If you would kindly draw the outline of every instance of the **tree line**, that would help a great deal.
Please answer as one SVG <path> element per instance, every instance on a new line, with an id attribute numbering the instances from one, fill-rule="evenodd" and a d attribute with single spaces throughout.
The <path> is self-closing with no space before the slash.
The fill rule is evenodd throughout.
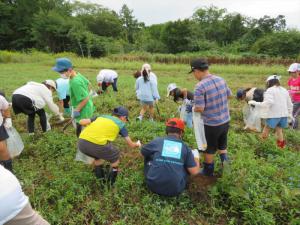
<path id="1" fill-rule="evenodd" d="M 32 49 L 55 53 L 65 51 L 74 52 L 84 57 L 98 57 L 116 53 L 142 52 L 159 53 L 173 53 L 211 51 L 239 54 L 254 54 L 262 56 L 298 58 L 300 50 L 300 31 L 286 28 L 286 21 L 284 16 L 271 17 L 266 15 L 258 19 L 245 16 L 238 13 L 230 13 L 225 9 L 218 8 L 214 6 L 205 7 L 197 9 L 191 17 L 187 19 L 174 21 L 148 26 L 136 19 L 133 14 L 133 10 L 129 9 L 127 5 L 123 5 L 119 13 L 97 4 L 76 1 L 74 2 L 63 0 L 0 0 L 0 49 L 24 51 Z"/>

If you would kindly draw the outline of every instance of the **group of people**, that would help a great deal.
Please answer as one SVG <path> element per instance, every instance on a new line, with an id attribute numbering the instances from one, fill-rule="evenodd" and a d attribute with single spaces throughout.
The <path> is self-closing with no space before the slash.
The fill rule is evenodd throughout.
<path id="1" fill-rule="evenodd" d="M 94 116 L 95 109 L 91 94 L 91 85 L 88 79 L 75 70 L 71 61 L 67 58 L 59 58 L 52 69 L 61 75 L 56 81 L 47 80 L 42 83 L 30 82 L 14 91 L 12 97 L 12 107 L 15 114 L 22 113 L 28 115 L 27 127 L 30 134 L 34 134 L 34 119 L 36 113 L 40 118 L 40 122 L 43 132 L 47 132 L 48 122 L 44 108 L 47 104 L 50 110 L 63 122 L 64 115 L 71 114 L 76 124 L 77 145 L 80 152 L 93 159 L 94 173 L 101 183 L 111 186 L 115 183 L 119 171 L 120 151 L 113 143 L 120 134 L 130 148 L 139 148 L 144 158 L 144 174 L 147 187 L 153 192 L 165 196 L 176 196 L 183 192 L 188 182 L 188 176 L 200 174 L 209 177 L 214 175 L 215 159 L 215 154 L 218 153 L 222 166 L 228 162 L 227 147 L 227 140 L 230 118 L 228 102 L 232 96 L 232 92 L 224 79 L 209 72 L 209 63 L 203 59 L 196 59 L 190 62 L 191 72 L 197 81 L 194 92 L 179 87 L 174 83 L 169 84 L 167 88 L 167 97 L 172 96 L 175 103 L 182 100 L 183 114 L 182 118 L 171 118 L 166 121 L 166 137 L 158 137 L 143 146 L 140 141 L 133 141 L 130 137 L 126 125 L 129 119 L 129 112 L 124 106 L 115 107 L 110 114 Z M 285 143 L 281 129 L 286 127 L 288 118 L 292 114 L 293 106 L 290 96 L 292 96 L 294 107 L 294 117 L 299 111 L 300 93 L 299 64 L 288 69 L 292 76 L 289 82 L 290 92 L 280 86 L 279 76 L 275 75 L 269 76 L 267 80 L 267 90 L 252 88 L 238 91 L 237 95 L 238 99 L 245 99 L 250 106 L 257 108 L 261 107 L 265 109 L 266 125 L 263 132 L 263 138 L 267 137 L 271 128 L 276 129 L 278 147 L 284 147 Z M 6 129 L 12 126 L 9 105 L 4 96 L 0 95 L 1 124 L 0 129 L 0 162 L 4 167 L 0 167 L 0 209 L 4 208 L 3 200 L 9 199 L 10 204 L 19 204 L 14 208 L 7 208 L 0 212 L 0 223 L 13 224 L 49 224 L 32 209 L 17 180 L 13 174 L 4 169 L 5 168 L 13 172 L 12 161 L 6 148 L 5 141 L 8 137 Z M 135 88 L 137 98 L 141 105 L 141 110 L 137 120 L 142 121 L 148 110 L 153 122 L 154 106 L 160 99 L 157 79 L 149 64 L 144 64 L 141 70 L 134 74 L 136 79 Z M 194 115 L 200 115 L 202 131 L 195 132 L 196 136 L 202 135 L 205 139 L 205 148 L 191 149 L 182 139 L 185 130 L 185 126 L 196 129 Z M 105 69 L 100 71 L 96 79 L 100 88 L 98 94 L 106 92 L 109 85 L 113 86 L 113 91 L 117 92 L 118 74 L 112 70 Z M 58 90 L 59 106 L 54 103 L 52 93 Z M 201 169 L 199 150 L 204 152 L 204 161 Z M 2 185 L 7 182 L 13 185 Z"/>
<path id="2" fill-rule="evenodd" d="M 281 86 L 280 82 L 281 76 L 277 75 L 271 75 L 266 80 L 266 90 L 253 87 L 255 88 L 239 89 L 237 92 L 237 99 L 246 101 L 249 106 L 248 116 L 253 118 L 249 121 L 245 120 L 246 128 L 252 129 L 250 128 L 260 127 L 261 119 L 265 119 L 265 125 L 262 132 L 262 138 L 266 139 L 269 135 L 271 129 L 275 129 L 276 139 L 277 139 L 276 143 L 279 148 L 284 148 L 286 144 L 283 133 L 283 129 L 288 127 L 289 123 L 293 129 L 298 129 L 298 118 L 300 114 L 300 64 L 296 63 L 292 63 L 287 70 L 290 76 L 288 83 L 289 90 L 288 90 Z M 260 131 L 258 128 L 256 131 Z M 259 124 L 259 126 L 255 125 Z"/>

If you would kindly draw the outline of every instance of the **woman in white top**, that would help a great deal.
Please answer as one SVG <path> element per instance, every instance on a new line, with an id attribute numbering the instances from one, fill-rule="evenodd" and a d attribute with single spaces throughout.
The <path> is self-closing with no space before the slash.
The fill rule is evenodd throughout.
<path id="1" fill-rule="evenodd" d="M 28 197 L 24 193 L 19 182 L 15 176 L 9 171 L 4 168 L 5 167 L 0 166 L 0 224 L 11 225 L 49 225 L 49 223 L 42 218 L 39 214 L 33 210 L 29 202 Z"/>
<path id="2" fill-rule="evenodd" d="M 12 171 L 13 166 L 12 165 L 12 160 L 10 156 L 7 148 L 6 141 L 9 137 L 7 131 L 5 130 L 12 127 L 12 123 L 10 113 L 10 109 L 9 104 L 5 98 L 5 96 L 3 92 L 1 92 L 0 95 L 0 164 L 4 166 L 8 170 Z"/>
<path id="3" fill-rule="evenodd" d="M 98 94 L 102 94 L 101 93 L 106 91 L 108 86 L 112 85 L 113 91 L 117 92 L 118 91 L 117 86 L 118 75 L 116 71 L 108 69 L 101 69 L 99 73 L 96 78 L 99 88 L 102 87 L 102 90 L 99 89 L 98 92 Z"/>
<path id="4" fill-rule="evenodd" d="M 288 125 L 288 118 L 292 118 L 292 111 L 293 107 L 291 99 L 289 94 L 287 90 L 280 86 L 280 76 L 275 75 L 271 75 L 266 79 L 267 85 L 267 89 L 264 94 L 264 98 L 263 102 L 257 102 L 253 100 L 249 101 L 248 104 L 257 106 L 262 108 L 261 113 L 262 111 L 262 118 L 266 118 L 266 124 L 262 134 L 262 138 L 266 139 L 269 135 L 270 129 L 274 129 L 277 137 L 277 145 L 280 149 L 285 147 L 285 142 L 283 134 L 283 128 L 286 128 Z"/>
<path id="5" fill-rule="evenodd" d="M 29 82 L 25 85 L 17 89 L 13 93 L 12 100 L 12 104 L 15 114 L 23 113 L 28 115 L 27 127 L 30 134 L 34 134 L 34 122 L 36 113 L 39 117 L 43 133 L 47 131 L 47 120 L 45 111 L 43 108 L 47 105 L 52 112 L 59 117 L 60 121 L 64 120 L 62 113 L 59 112 L 59 108 L 53 101 L 52 92 L 56 90 L 56 85 L 55 81 L 51 80 L 47 80 L 42 83 L 33 82 Z"/>

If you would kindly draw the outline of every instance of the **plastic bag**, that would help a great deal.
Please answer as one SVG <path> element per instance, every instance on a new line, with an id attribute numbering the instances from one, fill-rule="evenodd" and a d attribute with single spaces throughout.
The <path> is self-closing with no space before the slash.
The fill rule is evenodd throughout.
<path id="1" fill-rule="evenodd" d="M 19 134 L 14 127 L 13 127 L 6 129 L 6 130 L 9 136 L 8 140 L 7 138 L 6 141 L 8 150 L 11 157 L 12 158 L 17 156 L 20 155 L 24 148 L 24 145 L 22 140 Z"/>
<path id="2" fill-rule="evenodd" d="M 180 119 L 184 120 L 185 118 L 186 110 L 186 106 L 187 105 L 183 104 L 179 107 Z"/>
<path id="3" fill-rule="evenodd" d="M 245 125 L 244 129 L 249 129 L 257 132 L 261 132 L 262 128 L 261 127 L 261 111 L 260 107 L 256 107 L 250 106 L 248 104 L 244 106 L 243 111 L 243 117 Z"/>
<path id="4" fill-rule="evenodd" d="M 193 117 L 194 131 L 197 144 L 199 150 L 204 151 L 205 151 L 207 147 L 207 143 L 205 135 L 204 124 L 201 114 L 202 113 L 194 112 L 193 113 Z"/>
<path id="5" fill-rule="evenodd" d="M 94 160 L 94 158 L 90 157 L 83 153 L 78 149 L 77 150 L 77 151 L 75 159 L 77 161 L 81 161 L 85 163 L 86 164 L 93 164 Z"/>

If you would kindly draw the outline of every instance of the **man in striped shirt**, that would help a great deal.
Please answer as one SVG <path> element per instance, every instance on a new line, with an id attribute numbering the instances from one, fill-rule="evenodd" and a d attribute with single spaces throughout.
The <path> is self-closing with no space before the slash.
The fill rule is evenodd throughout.
<path id="1" fill-rule="evenodd" d="M 202 173 L 207 176 L 213 176 L 214 168 L 214 155 L 218 150 L 222 164 L 222 166 L 224 161 L 228 160 L 227 155 L 227 136 L 229 128 L 230 114 L 229 116 L 228 100 L 232 95 L 231 91 L 223 78 L 210 74 L 208 62 L 202 59 L 196 59 L 191 62 L 191 73 L 193 73 L 195 78 L 199 81 L 195 88 L 194 99 L 194 111 L 202 114 L 204 125 L 205 135 L 207 143 L 207 148 L 204 154 L 205 159 L 204 166 Z"/>

